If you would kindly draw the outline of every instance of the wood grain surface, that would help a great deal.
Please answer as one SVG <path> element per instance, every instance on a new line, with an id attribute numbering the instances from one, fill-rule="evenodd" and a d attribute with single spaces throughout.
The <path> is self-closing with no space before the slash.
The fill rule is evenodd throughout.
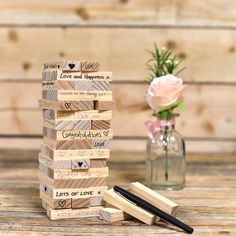
<path id="1" fill-rule="evenodd" d="M 138 0 L 122 0 L 118 1 L 114 0 L 107 1 L 103 0 L 98 1 L 94 0 L 89 0 L 80 2 L 74 0 L 60 1 L 53 0 L 49 2 L 45 0 L 38 0 L 30 3 L 26 0 L 20 0 L 14 3 L 6 0 L 2 0 L 0 4 L 2 11 L 0 15 L 0 19 L 1 25 L 20 25 L 51 26 L 86 26 L 90 25 L 97 26 L 139 26 L 155 27 L 166 26 L 178 27 L 183 26 L 187 27 L 220 26 L 236 26 L 235 11 L 236 5 L 234 1 L 229 1 L 211 0 L 207 1 L 201 0 L 196 1 L 180 0 L 161 1 L 151 0 L 146 1 Z"/>
<path id="2" fill-rule="evenodd" d="M 156 225 L 148 226 L 136 220 L 132 219 L 111 224 L 100 220 L 96 217 L 87 219 L 77 219 L 51 222 L 47 217 L 39 199 L 39 184 L 37 174 L 38 164 L 35 158 L 37 152 L 27 151 L 5 151 L 0 152 L 0 164 L 1 172 L 0 187 L 1 191 L 0 200 L 0 230 L 1 234 L 32 234 L 36 235 L 49 234 L 68 234 L 72 235 L 80 233 L 86 235 L 100 235 L 103 233 L 115 235 L 180 235 L 180 231 L 177 231 L 170 226 L 167 227 L 164 223 L 160 222 Z M 195 235 L 236 235 L 236 205 L 235 201 L 236 195 L 235 182 L 236 160 L 235 155 L 191 155 L 187 157 L 187 186 L 184 190 L 170 192 L 160 191 L 160 193 L 178 203 L 180 207 L 177 217 L 181 220 L 194 227 Z M 142 154 L 123 153 L 117 153 L 112 156 L 109 163 L 110 167 L 110 175 L 108 182 L 110 187 L 116 184 L 126 187 L 130 182 L 137 181 L 143 182 L 145 174 L 145 163 L 141 159 Z M 14 227 L 11 226 L 14 221 Z"/>
<path id="3" fill-rule="evenodd" d="M 46 61 L 57 61 L 63 58 L 86 58 L 90 60 L 94 59 L 101 64 L 101 70 L 106 71 L 113 71 L 113 81 L 143 81 L 147 75 L 147 72 L 145 63 L 150 57 L 146 50 L 152 48 L 155 41 L 160 47 L 165 46 L 170 48 L 182 59 L 186 59 L 186 62 L 182 65 L 188 67 L 180 74 L 186 81 L 195 82 L 206 82 L 210 81 L 223 82 L 235 82 L 233 75 L 234 69 L 234 61 L 236 57 L 234 40 L 236 36 L 235 30 L 223 29 L 210 30 L 200 29 L 175 29 L 163 28 L 159 29 L 133 28 L 68 28 L 58 27 L 52 28 L 42 27 L 38 28 L 32 27 L 15 28 L 1 27 L 0 32 L 1 37 L 0 42 L 3 48 L 2 53 L 1 70 L 0 79 L 20 79 L 39 80 L 41 77 L 42 64 Z M 51 37 L 58 38 L 53 43 L 49 51 L 48 47 L 51 43 Z M 12 43 L 11 36 L 13 30 L 16 39 Z M 48 36 L 44 40 L 40 40 L 43 34 Z"/>

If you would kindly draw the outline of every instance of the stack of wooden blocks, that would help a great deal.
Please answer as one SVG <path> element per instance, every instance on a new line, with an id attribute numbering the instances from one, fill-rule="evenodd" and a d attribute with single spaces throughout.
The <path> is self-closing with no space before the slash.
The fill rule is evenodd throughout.
<path id="1" fill-rule="evenodd" d="M 111 121 L 114 104 L 112 100 L 112 92 L 110 86 L 110 82 L 112 78 L 112 73 L 99 71 L 99 64 L 96 62 L 80 61 L 61 61 L 63 62 L 50 63 L 44 64 L 42 76 L 42 100 L 38 103 L 43 110 L 43 143 L 39 157 L 39 161 L 40 197 L 50 219 L 57 219 L 81 217 L 98 216 L 101 209 L 104 203 L 102 197 L 104 191 L 107 190 L 106 179 L 108 175 L 108 168 L 106 164 L 106 159 L 110 157 L 109 141 L 112 137 Z"/>

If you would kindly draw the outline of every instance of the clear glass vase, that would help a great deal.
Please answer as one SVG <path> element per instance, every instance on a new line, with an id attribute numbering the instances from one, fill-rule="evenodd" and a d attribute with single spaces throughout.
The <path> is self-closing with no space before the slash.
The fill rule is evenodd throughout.
<path id="1" fill-rule="evenodd" d="M 158 121 L 160 125 L 159 129 L 149 138 L 147 142 L 146 157 L 146 185 L 153 189 L 174 190 L 182 189 L 185 185 L 185 143 L 182 137 L 175 129 L 174 122 L 164 121 Z"/>

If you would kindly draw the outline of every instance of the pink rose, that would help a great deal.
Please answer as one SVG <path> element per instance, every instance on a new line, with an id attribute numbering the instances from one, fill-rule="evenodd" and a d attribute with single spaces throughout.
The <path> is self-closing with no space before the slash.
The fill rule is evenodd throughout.
<path id="1" fill-rule="evenodd" d="M 147 101 L 149 105 L 151 108 L 160 110 L 166 107 L 170 106 L 174 103 L 180 100 L 181 100 L 181 94 L 184 89 L 187 85 L 183 85 L 183 83 L 182 79 L 176 77 L 173 75 L 169 74 L 167 75 L 155 78 L 151 83 L 148 90 L 147 97 Z"/>

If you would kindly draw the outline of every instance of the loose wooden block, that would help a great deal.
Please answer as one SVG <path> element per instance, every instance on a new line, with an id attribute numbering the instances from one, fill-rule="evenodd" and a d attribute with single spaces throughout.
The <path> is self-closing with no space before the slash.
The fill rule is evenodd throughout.
<path id="1" fill-rule="evenodd" d="M 111 222 L 121 221 L 127 219 L 131 218 L 130 217 L 130 216 L 121 210 L 116 208 L 107 207 L 100 210 L 99 214 L 99 218 L 106 221 Z"/>
<path id="2" fill-rule="evenodd" d="M 46 183 L 41 181 L 40 184 L 40 190 L 46 194 L 50 197 L 54 199 L 71 199 L 69 198 L 75 199 L 93 197 L 99 197 L 103 196 L 105 190 L 106 191 L 107 190 L 107 186 L 100 186 L 92 187 L 80 188 L 60 189 L 53 188 L 49 185 Z"/>
<path id="3" fill-rule="evenodd" d="M 102 101 L 108 101 L 112 100 L 112 91 L 89 91 L 71 90 L 42 90 L 42 99 L 48 100 L 52 100 L 65 101 L 63 100 L 70 101 L 95 101 L 93 100 Z"/>
<path id="4" fill-rule="evenodd" d="M 44 192 L 40 191 L 40 197 L 46 205 L 50 206 L 50 208 L 55 209 L 70 209 L 72 207 L 72 203 L 71 199 L 56 199 L 56 200 L 51 198 L 47 196 Z"/>
<path id="5" fill-rule="evenodd" d="M 85 198 L 83 199 L 72 199 L 72 208 L 86 208 L 90 207 L 90 200 L 89 198 Z"/>
<path id="6" fill-rule="evenodd" d="M 93 110 L 94 108 L 94 102 L 92 101 L 64 101 L 46 100 L 39 100 L 39 107 L 43 109 L 51 109 L 64 111 L 77 110 L 84 111 L 89 110 Z"/>
<path id="7" fill-rule="evenodd" d="M 50 139 L 61 140 L 69 140 L 94 139 L 111 139 L 113 136 L 113 131 L 112 129 L 104 130 L 56 130 L 44 127 L 43 130 L 43 135 L 46 137 Z"/>
<path id="8" fill-rule="evenodd" d="M 85 208 L 79 209 L 70 209 L 54 210 L 47 206 L 47 216 L 52 220 L 64 219 L 75 218 L 89 217 L 93 217 L 98 216 L 100 211 L 103 207 L 102 206 Z"/>
<path id="9" fill-rule="evenodd" d="M 90 167 L 90 159 L 85 159 L 81 160 L 72 160 L 71 163 L 72 170 L 78 170 L 89 169 Z"/>
<path id="10" fill-rule="evenodd" d="M 99 71 L 100 67 L 99 63 L 97 62 L 83 61 L 82 64 L 82 71 L 89 72 L 94 72 Z"/>
<path id="11" fill-rule="evenodd" d="M 135 205 L 123 197 L 119 195 L 112 189 L 111 189 L 104 192 L 103 199 L 110 204 L 116 207 L 132 216 L 149 225 L 153 224 L 157 219 L 157 217 L 156 216 L 141 208 Z"/>
<path id="12" fill-rule="evenodd" d="M 130 191 L 136 195 L 142 198 L 153 205 L 168 213 L 174 216 L 176 215 L 178 208 L 178 204 L 174 202 L 153 190 L 138 182 L 135 182 L 130 184 Z"/>
<path id="13" fill-rule="evenodd" d="M 92 120 L 91 129 L 96 130 L 105 130 L 110 129 L 110 120 Z"/>
<path id="14" fill-rule="evenodd" d="M 98 140 L 94 140 L 90 139 L 84 140 L 86 139 L 74 140 L 58 140 L 50 139 L 46 137 L 43 137 L 43 141 L 45 145 L 52 149 L 61 150 L 65 150 L 72 149 L 70 150 L 81 149 L 105 149 L 109 148 L 109 139 L 103 140 L 104 139 Z"/>
<path id="15" fill-rule="evenodd" d="M 48 147 L 42 144 L 41 147 L 41 154 L 46 157 L 53 160 L 75 160 L 79 158 L 93 159 L 105 159 L 110 158 L 110 150 L 108 149 L 90 149 L 70 150 L 55 150 Z"/>
<path id="16" fill-rule="evenodd" d="M 100 111 L 96 110 L 78 111 L 57 111 L 50 109 L 43 109 L 43 116 L 45 121 L 46 119 L 48 123 L 49 122 L 53 125 L 55 125 L 57 122 L 62 121 L 69 120 L 67 121 L 78 120 L 111 120 L 112 118 L 112 111 Z"/>
<path id="17" fill-rule="evenodd" d="M 107 110 L 111 110 L 115 109 L 115 101 L 95 101 L 95 109 L 98 110 L 105 110 L 103 111 Z"/>
<path id="18" fill-rule="evenodd" d="M 50 168 L 54 170 L 63 169 L 72 169 L 72 170 L 76 168 L 76 165 L 80 165 L 81 164 L 85 166 L 86 164 L 88 167 L 89 168 L 101 168 L 106 167 L 106 159 L 90 159 L 64 160 L 60 160 L 54 161 L 39 153 L 39 162 Z M 79 168 L 78 166 L 77 169 Z M 95 156 L 94 158 L 96 158 Z"/>
<path id="19" fill-rule="evenodd" d="M 110 86 L 109 82 L 105 81 L 93 81 L 92 84 L 92 90 L 95 91 L 107 91 L 111 90 L 111 86 Z"/>
<path id="20" fill-rule="evenodd" d="M 91 125 L 91 121 L 89 120 L 50 120 L 44 119 L 43 126 L 50 129 L 59 130 L 90 130 L 92 129 Z"/>
<path id="21" fill-rule="evenodd" d="M 44 64 L 44 68 L 42 69 L 47 70 L 55 70 L 72 71 L 81 71 L 81 63 L 82 63 L 81 61 L 69 60 L 63 60 L 65 61 L 56 62 L 52 62 L 46 63 Z M 94 62 L 89 62 L 92 63 Z"/>

